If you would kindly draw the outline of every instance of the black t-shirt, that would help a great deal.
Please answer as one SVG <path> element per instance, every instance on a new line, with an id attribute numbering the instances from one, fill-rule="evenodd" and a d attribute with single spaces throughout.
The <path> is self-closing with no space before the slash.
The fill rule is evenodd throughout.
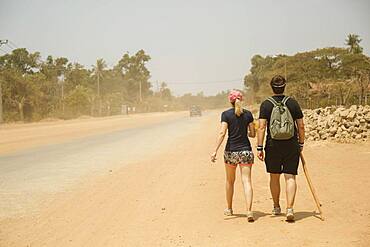
<path id="1" fill-rule="evenodd" d="M 225 149 L 227 151 L 242 151 L 247 150 L 251 151 L 251 146 L 250 142 L 248 138 L 248 125 L 254 120 L 252 115 L 250 111 L 243 109 L 243 113 L 238 117 L 236 116 L 234 107 L 230 109 L 225 111 L 221 115 L 221 122 L 226 122 L 228 125 L 228 138 L 227 143 Z"/>
<path id="2" fill-rule="evenodd" d="M 266 119 L 267 121 L 267 132 L 266 143 L 270 141 L 271 139 L 270 131 L 269 126 L 269 121 L 271 116 L 272 108 L 273 110 L 273 105 L 270 101 L 266 100 L 261 104 L 260 108 L 259 119 Z M 294 121 L 303 118 L 303 114 L 301 109 L 298 103 L 295 99 L 291 98 L 290 97 L 286 103 L 286 105 L 290 112 Z M 289 140 L 279 141 L 280 142 L 297 142 L 297 129 L 295 124 L 294 133 L 294 137 Z M 281 102 L 285 96 L 283 95 L 276 95 L 272 96 L 277 102 Z"/>

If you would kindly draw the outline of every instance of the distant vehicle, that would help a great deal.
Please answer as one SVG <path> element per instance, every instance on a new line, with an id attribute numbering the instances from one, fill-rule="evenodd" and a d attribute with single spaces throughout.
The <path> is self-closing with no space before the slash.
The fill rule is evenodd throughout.
<path id="1" fill-rule="evenodd" d="M 202 112 L 200 107 L 196 105 L 192 105 L 190 108 L 189 113 L 190 113 L 190 117 L 198 116 L 202 116 Z"/>

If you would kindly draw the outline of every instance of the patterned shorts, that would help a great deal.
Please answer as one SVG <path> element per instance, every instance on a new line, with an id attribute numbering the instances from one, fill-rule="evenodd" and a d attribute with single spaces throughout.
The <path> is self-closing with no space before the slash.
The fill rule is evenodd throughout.
<path id="1" fill-rule="evenodd" d="M 252 165 L 254 162 L 254 155 L 252 151 L 248 151 L 246 150 L 244 151 L 225 151 L 224 154 L 224 162 L 229 165 L 236 166 L 239 164 L 240 165 Z"/>

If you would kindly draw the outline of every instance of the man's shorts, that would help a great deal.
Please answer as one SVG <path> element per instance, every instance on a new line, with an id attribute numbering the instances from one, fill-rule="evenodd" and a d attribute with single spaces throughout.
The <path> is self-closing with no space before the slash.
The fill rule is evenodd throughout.
<path id="1" fill-rule="evenodd" d="M 279 174 L 284 173 L 288 174 L 297 175 L 298 174 L 298 170 L 300 155 L 300 148 L 298 142 L 288 141 L 277 141 L 271 140 L 266 143 L 265 152 L 265 159 L 266 169 L 268 173 L 274 173 Z"/>
<path id="2" fill-rule="evenodd" d="M 238 165 L 242 165 L 240 166 L 247 165 L 252 165 L 254 162 L 254 155 L 252 151 L 245 150 L 243 151 L 225 151 L 224 154 L 224 160 L 225 164 L 236 167 Z"/>

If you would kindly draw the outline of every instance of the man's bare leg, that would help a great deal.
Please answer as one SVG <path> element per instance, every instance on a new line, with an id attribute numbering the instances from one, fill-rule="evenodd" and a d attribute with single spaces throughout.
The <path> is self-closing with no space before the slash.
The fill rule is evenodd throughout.
<path id="1" fill-rule="evenodd" d="M 296 194 L 297 187 L 296 180 L 296 176 L 291 174 L 284 174 L 285 179 L 286 183 L 286 194 L 287 204 L 287 208 L 293 208 Z"/>
<path id="2" fill-rule="evenodd" d="M 280 174 L 270 173 L 270 188 L 271 194 L 273 199 L 274 207 L 280 207 L 279 201 L 280 195 Z"/>
<path id="3" fill-rule="evenodd" d="M 296 181 L 296 176 L 291 174 L 284 174 L 285 179 L 286 183 L 286 190 L 287 206 L 287 210 L 286 215 L 287 221 L 294 221 L 294 213 L 293 209 L 295 198 L 297 188 Z"/>

